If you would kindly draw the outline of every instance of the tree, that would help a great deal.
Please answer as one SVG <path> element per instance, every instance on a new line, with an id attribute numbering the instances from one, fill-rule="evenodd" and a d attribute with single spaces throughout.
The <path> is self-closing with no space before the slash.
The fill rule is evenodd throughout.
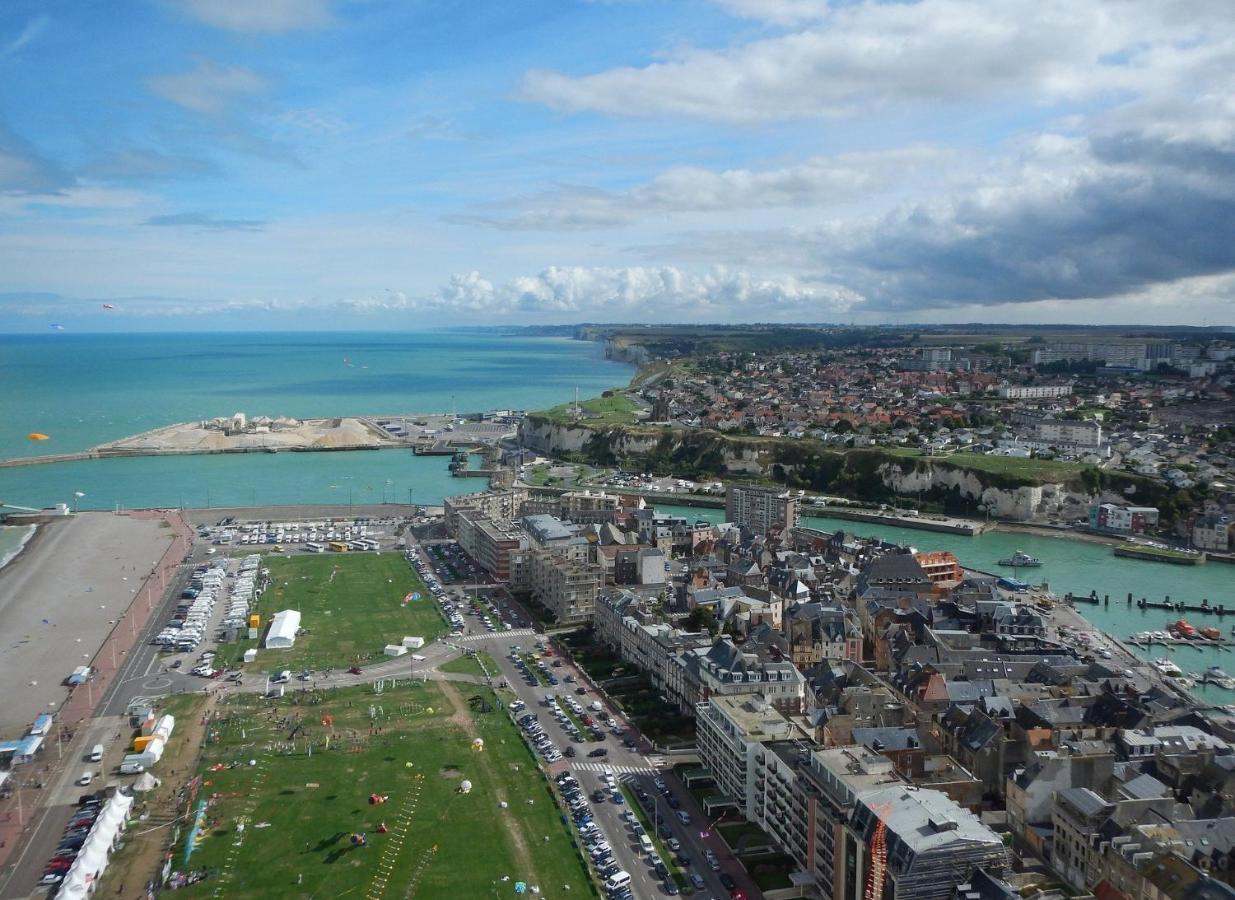
<path id="1" fill-rule="evenodd" d="M 712 607 L 696 606 L 683 621 L 688 631 L 706 631 L 714 636 L 719 630 L 719 623 Z"/>

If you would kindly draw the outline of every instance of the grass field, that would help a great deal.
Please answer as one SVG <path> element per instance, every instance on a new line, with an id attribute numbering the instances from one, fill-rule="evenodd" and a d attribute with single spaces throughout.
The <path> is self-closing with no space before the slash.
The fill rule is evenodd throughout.
<path id="1" fill-rule="evenodd" d="M 632 424 L 638 420 L 635 413 L 639 408 L 629 397 L 623 394 L 615 394 L 608 397 L 600 397 L 579 401 L 584 414 L 578 421 L 594 425 L 613 425 Z M 536 414 L 558 423 L 567 423 L 577 421 L 574 414 L 576 405 L 572 402 L 568 402 Z"/>
<path id="2" fill-rule="evenodd" d="M 262 669 L 318 670 L 343 667 L 383 658 L 383 647 L 389 643 L 399 643 L 404 636 L 423 636 L 428 643 L 445 632 L 445 624 L 429 591 L 400 553 L 379 554 L 359 553 L 264 558 L 271 573 L 271 584 L 256 606 L 264 625 L 278 610 L 299 608 L 304 632 L 288 650 L 262 650 L 260 640 L 225 646 L 224 655 L 238 661 L 248 647 L 259 647 L 255 668 Z M 419 591 L 421 599 L 402 606 L 403 596 Z"/>
<path id="3" fill-rule="evenodd" d="M 460 657 L 438 667 L 444 672 L 474 675 L 480 677 L 491 676 L 496 677 L 501 676 L 496 663 L 487 651 L 481 650 L 476 653 Z M 483 669 L 481 665 L 483 661 Z"/>
<path id="4" fill-rule="evenodd" d="M 541 898 L 592 897 L 586 871 L 532 756 L 488 689 L 431 683 L 405 684 L 376 696 L 371 687 L 346 689 L 330 694 L 291 695 L 275 703 L 245 695 L 230 700 L 211 729 L 201 768 L 202 798 L 210 798 L 205 831 L 186 868 L 221 873 L 181 892 L 185 897 L 421 897 L 514 897 L 516 881 L 539 886 Z M 184 839 L 175 847 L 174 869 L 184 868 Z M 367 846 L 353 846 L 351 835 L 365 833 Z M 373 792 L 390 798 L 379 806 L 368 802 Z M 474 736 L 485 740 L 483 753 L 471 750 Z M 468 702 L 474 698 L 488 701 L 488 712 Z M 459 789 L 464 778 L 473 786 L 466 796 Z M 326 713 L 334 717 L 331 729 L 322 724 Z M 384 821 L 390 833 L 377 832 Z"/>

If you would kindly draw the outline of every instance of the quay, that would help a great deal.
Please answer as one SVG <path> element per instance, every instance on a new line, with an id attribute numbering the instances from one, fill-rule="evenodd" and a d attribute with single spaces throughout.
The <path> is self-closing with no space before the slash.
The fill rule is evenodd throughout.
<path id="1" fill-rule="evenodd" d="M 901 514 L 891 511 L 869 510 L 856 510 L 850 507 L 832 506 L 824 504 L 811 503 L 805 504 L 810 514 L 853 521 L 893 526 L 942 533 L 974 536 L 984 533 L 988 527 L 987 523 L 947 517 L 928 517 Z"/>
<path id="2" fill-rule="evenodd" d="M 1206 553 L 1192 553 L 1170 550 L 1163 550 L 1151 547 L 1121 544 L 1113 548 L 1113 556 L 1163 563 L 1192 566 L 1204 564 L 1206 560 Z"/>
<path id="3" fill-rule="evenodd" d="M 1140 609 L 1156 609 L 1170 612 L 1183 613 L 1187 612 L 1205 615 L 1216 615 L 1220 617 L 1228 614 L 1235 615 L 1235 608 L 1227 610 L 1223 604 L 1211 605 L 1207 598 L 1203 598 L 1201 604 L 1188 604 L 1172 601 L 1169 595 L 1162 601 L 1151 601 L 1143 597 L 1134 601 L 1133 594 L 1128 593 L 1124 602 L 1128 606 L 1136 605 Z M 1089 595 L 1068 593 L 1065 596 L 1066 602 L 1073 604 L 1083 603 L 1110 606 L 1110 595 L 1106 594 L 1099 598 L 1096 591 L 1092 591 Z"/>

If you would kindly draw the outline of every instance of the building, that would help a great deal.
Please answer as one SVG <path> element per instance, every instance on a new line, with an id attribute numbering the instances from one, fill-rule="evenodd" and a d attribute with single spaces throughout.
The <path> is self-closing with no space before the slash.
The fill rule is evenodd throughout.
<path id="1" fill-rule="evenodd" d="M 681 703 L 687 711 L 698 703 L 716 697 L 730 696 L 760 695 L 769 703 L 787 713 L 801 713 L 806 694 L 804 677 L 787 658 L 773 656 L 763 645 L 749 649 L 736 646 L 729 636 L 717 639 L 710 647 L 689 650 L 675 657 L 674 662 L 683 673 Z"/>
<path id="2" fill-rule="evenodd" d="M 1157 528 L 1159 518 L 1159 510 L 1153 507 L 1119 506 L 1108 503 L 1089 506 L 1089 527 L 1095 531 L 1117 534 L 1142 534 Z"/>
<path id="3" fill-rule="evenodd" d="M 1004 382 L 996 388 L 996 394 L 999 398 L 1015 400 L 1026 399 L 1049 399 L 1063 397 L 1071 395 L 1073 391 L 1072 383 L 1058 384 L 1045 384 L 1015 385 Z"/>
<path id="4" fill-rule="evenodd" d="M 562 554 L 550 549 L 531 549 L 524 554 L 528 586 L 532 596 L 551 613 L 558 624 L 582 624 L 591 620 L 597 599 L 604 585 L 604 569 L 600 564 Z"/>
<path id="5" fill-rule="evenodd" d="M 914 557 L 927 577 L 933 584 L 944 583 L 953 583 L 962 581 L 964 576 L 960 563 L 955 554 L 949 551 L 928 551 L 915 553 Z"/>
<path id="6" fill-rule="evenodd" d="M 455 536 L 462 549 L 495 578 L 504 583 L 509 583 L 514 590 L 526 589 L 521 577 L 516 577 L 520 553 L 529 547 L 529 537 L 518 525 L 506 520 L 493 519 L 478 515 L 471 509 L 461 509 L 456 514 Z"/>
<path id="7" fill-rule="evenodd" d="M 615 554 L 614 565 L 614 582 L 620 585 L 664 585 L 667 580 L 667 559 L 665 553 L 659 548 L 638 547 L 627 549 L 618 549 Z"/>
<path id="8" fill-rule="evenodd" d="M 1176 345 L 1169 341 L 1091 342 L 1072 341 L 1068 342 L 1052 342 L 1045 347 L 1034 351 L 1032 361 L 1034 365 L 1039 365 L 1062 361 L 1099 361 L 1109 366 L 1124 366 L 1145 371 L 1155 369 L 1160 363 L 1171 362 L 1174 357 Z"/>
<path id="9" fill-rule="evenodd" d="M 301 616 L 299 610 L 281 610 L 274 615 L 263 646 L 268 649 L 288 649 L 293 646 L 300 626 Z"/>
<path id="10" fill-rule="evenodd" d="M 1078 420 L 1057 418 L 1020 413 L 1012 415 L 1012 423 L 1020 428 L 1019 437 L 1023 442 L 1044 447 L 1050 447 L 1098 450 L 1103 446 L 1104 441 L 1102 427 L 1098 421 L 1090 419 Z"/>
<path id="11" fill-rule="evenodd" d="M 726 491 L 726 520 L 742 528 L 746 528 L 761 537 L 776 527 L 787 530 L 797 525 L 797 498 L 788 492 L 774 487 L 748 486 L 730 484 Z"/>
<path id="12" fill-rule="evenodd" d="M 861 794 L 847 832 L 842 866 L 855 877 L 849 879 L 853 892 L 844 894 L 845 900 L 861 900 L 860 886 L 883 872 L 883 896 L 904 900 L 951 900 L 958 885 L 965 883 L 979 868 L 998 875 L 1009 868 L 1008 853 L 999 836 L 968 811 L 939 791 L 903 786 L 891 786 Z"/>
<path id="13" fill-rule="evenodd" d="M 717 696 L 695 707 L 697 741 L 701 762 L 712 774 L 725 797 L 736 805 L 747 820 L 759 824 L 764 817 L 755 798 L 762 795 L 765 784 L 759 784 L 758 772 L 766 762 L 766 756 L 758 762 L 764 743 L 794 739 L 804 740 L 807 736 L 761 697 L 749 695 L 745 696 Z"/>
<path id="14" fill-rule="evenodd" d="M 1231 522 L 1229 517 L 1212 513 L 1208 513 L 1197 517 L 1193 524 L 1191 538 L 1193 546 L 1198 549 L 1221 552 L 1227 552 L 1230 546 Z"/>

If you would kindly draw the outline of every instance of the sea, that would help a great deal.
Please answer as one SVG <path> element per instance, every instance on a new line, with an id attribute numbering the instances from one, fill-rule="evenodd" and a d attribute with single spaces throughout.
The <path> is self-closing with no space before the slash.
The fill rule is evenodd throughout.
<path id="1" fill-rule="evenodd" d="M 951 550 L 966 568 L 1011 576 L 1037 584 L 1045 582 L 1058 597 L 1070 593 L 1087 596 L 1094 591 L 1110 603 L 1076 603 L 1076 608 L 1095 628 L 1124 640 L 1141 631 L 1162 630 L 1181 615 L 1136 607 L 1137 599 L 1182 601 L 1191 605 L 1207 600 L 1211 606 L 1223 605 L 1233 613 L 1227 616 L 1188 614 L 1184 617 L 1198 627 L 1214 625 L 1230 639 L 1235 639 L 1235 565 L 1213 562 L 1191 567 L 1114 557 L 1111 546 L 1067 537 L 992 531 L 971 537 L 829 518 L 802 516 L 800 525 L 828 532 L 843 530 L 862 536 L 872 536 L 925 551 Z M 1130 646 L 1132 650 L 1147 659 L 1168 656 L 1188 673 L 1198 673 L 1215 664 L 1235 674 L 1235 652 L 1229 648 L 1165 648 L 1159 644 L 1148 649 Z M 723 509 L 658 505 L 658 509 L 696 521 L 720 522 L 723 518 Z M 1010 557 L 1018 549 L 1040 559 L 1043 566 L 1031 569 L 999 567 L 998 560 Z M 1192 692 L 1215 703 L 1235 703 L 1235 694 L 1211 685 L 1196 684 Z"/>
<path id="2" fill-rule="evenodd" d="M 480 331 L 433 331 L 413 333 L 253 334 L 217 333 L 117 335 L 65 333 L 0 336 L 0 458 L 73 452 L 172 423 L 234 414 L 313 417 L 541 409 L 582 397 L 627 384 L 634 371 L 630 365 L 605 358 L 601 343 Z M 64 502 L 83 510 L 155 506 L 223 507 L 307 503 L 440 503 L 445 496 L 481 488 L 480 481 L 451 478 L 445 457 L 417 457 L 403 449 L 362 452 L 242 454 L 90 460 L 0 469 L 0 501 L 37 508 Z M 47 440 L 30 440 L 29 434 L 47 435 Z"/>
<path id="3" fill-rule="evenodd" d="M 218 333 L 119 335 L 113 334 L 0 335 L 0 458 L 71 452 L 172 423 L 244 413 L 298 418 L 544 408 L 615 387 L 627 384 L 634 369 L 604 357 L 602 344 L 568 339 L 477 331 L 436 331 L 412 333 L 252 334 Z M 481 488 L 481 482 L 451 478 L 445 457 L 417 457 L 404 449 L 378 451 L 141 457 L 0 468 L 0 502 L 39 509 L 60 502 L 82 509 L 189 506 L 202 507 L 400 502 L 436 505 L 449 496 Z M 1110 604 L 1077 606 L 1096 627 L 1123 639 L 1139 631 L 1160 629 L 1177 616 L 1127 605 L 1127 595 L 1235 607 L 1235 568 L 1218 562 L 1189 568 L 1113 557 L 1109 546 L 1056 537 L 995 532 L 969 537 L 807 516 L 802 524 L 829 531 L 844 529 L 930 550 L 951 549 L 967 567 L 996 573 L 999 560 L 1019 549 L 1044 560 L 1041 568 L 1014 572 L 1048 584 L 1057 593 L 1110 595 Z M 1188 673 L 1216 664 L 1235 673 L 1235 654 L 1231 650 L 1182 648 L 1170 653 Z M 15 553 L 30 532 L 0 528 L 0 562 Z M 713 508 L 671 507 L 682 515 L 718 522 L 724 513 Z M 1213 624 L 1230 633 L 1235 617 L 1190 616 L 1196 625 Z M 1194 691 L 1216 702 L 1235 702 L 1219 688 L 1198 686 Z M 1169 653 L 1158 646 L 1142 653 L 1148 658 Z M 48 435 L 45 441 L 30 441 L 31 432 Z"/>

